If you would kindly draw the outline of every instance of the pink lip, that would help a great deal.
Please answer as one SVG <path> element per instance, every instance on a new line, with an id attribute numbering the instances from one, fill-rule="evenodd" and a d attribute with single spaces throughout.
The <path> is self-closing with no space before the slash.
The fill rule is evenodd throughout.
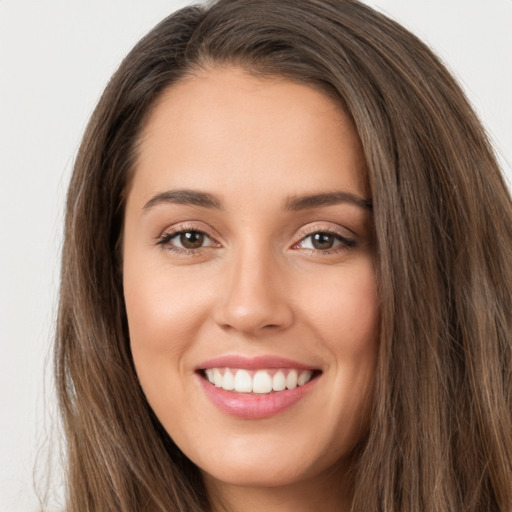
<path id="1" fill-rule="evenodd" d="M 315 370 L 316 368 L 288 359 L 274 356 L 260 356 L 251 358 L 237 355 L 233 355 L 229 356 L 224 356 L 208 360 L 197 366 L 195 370 L 202 370 L 212 368 L 221 368 L 225 367 L 250 370 L 257 369 L 288 368 L 302 370 Z"/>
<path id="2" fill-rule="evenodd" d="M 319 378 L 314 378 L 307 383 L 294 389 L 281 391 L 263 395 L 240 393 L 225 390 L 215 386 L 199 375 L 197 376 L 208 398 L 222 411 L 230 415 L 246 419 L 258 419 L 267 418 L 277 414 L 294 405 L 307 395 Z"/>
<path id="3" fill-rule="evenodd" d="M 267 394 L 261 394 L 241 393 L 233 391 L 227 391 L 212 384 L 204 377 L 202 370 L 210 368 L 221 368 L 225 367 L 250 370 L 259 369 L 285 368 L 303 370 L 315 370 L 315 368 L 289 359 L 271 356 L 263 356 L 252 358 L 237 356 L 224 356 L 206 361 L 197 367 L 197 377 L 207 397 L 224 413 L 244 419 L 261 419 L 273 416 L 291 407 L 305 397 L 319 380 L 318 375 L 305 384 L 294 389 L 280 391 Z"/>

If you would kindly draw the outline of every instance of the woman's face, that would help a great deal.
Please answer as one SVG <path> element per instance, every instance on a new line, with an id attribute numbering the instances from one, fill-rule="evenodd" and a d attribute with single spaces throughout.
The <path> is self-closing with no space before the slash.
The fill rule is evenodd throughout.
<path id="1" fill-rule="evenodd" d="M 370 195 L 365 183 L 365 164 L 359 140 L 347 115 L 328 97 L 312 88 L 282 79 L 256 78 L 234 67 L 206 70 L 168 89 L 153 110 L 143 132 L 133 180 L 128 191 L 124 235 L 123 277 L 132 353 L 140 383 L 157 417 L 181 450 L 200 467 L 208 482 L 254 486 L 287 485 L 332 474 L 367 430 L 378 347 L 379 309 L 374 270 L 371 214 L 366 203 Z"/>

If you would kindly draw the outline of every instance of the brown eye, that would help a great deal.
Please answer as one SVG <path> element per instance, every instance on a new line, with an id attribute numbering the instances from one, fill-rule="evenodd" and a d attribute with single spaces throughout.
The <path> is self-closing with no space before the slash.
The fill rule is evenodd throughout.
<path id="1" fill-rule="evenodd" d="M 298 248 L 304 249 L 308 249 L 327 252 L 331 249 L 337 249 L 350 248 L 356 246 L 356 242 L 355 241 L 342 236 L 336 233 L 324 232 L 320 231 L 311 234 L 303 238 L 298 244 Z"/>
<path id="2" fill-rule="evenodd" d="M 337 238 L 333 235 L 328 233 L 314 233 L 311 237 L 312 246 L 318 250 L 326 250 L 332 248 Z"/>
<path id="3" fill-rule="evenodd" d="M 208 247 L 215 247 L 219 245 L 205 233 L 198 230 L 185 230 L 172 233 L 164 233 L 156 244 L 163 246 L 172 251 L 179 253 L 183 251 L 195 251 L 199 252 L 199 250 Z"/>
<path id="4" fill-rule="evenodd" d="M 179 234 L 179 245 L 184 248 L 189 249 L 197 249 L 203 246 L 205 239 L 205 234 L 197 231 L 190 231 Z"/>

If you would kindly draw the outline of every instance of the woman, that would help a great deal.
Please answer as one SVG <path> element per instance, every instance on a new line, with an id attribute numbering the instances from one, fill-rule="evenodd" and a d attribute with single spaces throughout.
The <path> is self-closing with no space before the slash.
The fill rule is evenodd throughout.
<path id="1" fill-rule="evenodd" d="M 68 510 L 260 510 L 507 511 L 512 507 L 512 301 L 512 214 L 510 198 L 482 129 L 459 87 L 429 50 L 402 27 L 355 1 L 222 0 L 205 7 L 188 7 L 164 20 L 132 50 L 110 82 L 90 122 L 78 156 L 68 196 L 59 323 L 56 351 L 57 380 L 68 445 Z"/>

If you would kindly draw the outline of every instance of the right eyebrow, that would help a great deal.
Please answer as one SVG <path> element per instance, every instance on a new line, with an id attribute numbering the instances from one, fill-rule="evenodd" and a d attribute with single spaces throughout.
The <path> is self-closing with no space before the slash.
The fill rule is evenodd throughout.
<path id="1" fill-rule="evenodd" d="M 181 189 L 177 190 L 170 190 L 159 193 L 154 196 L 144 205 L 143 209 L 147 210 L 161 203 L 167 203 L 197 206 L 219 210 L 224 208 L 223 207 L 220 199 L 212 194 L 200 191 L 185 189 Z"/>

